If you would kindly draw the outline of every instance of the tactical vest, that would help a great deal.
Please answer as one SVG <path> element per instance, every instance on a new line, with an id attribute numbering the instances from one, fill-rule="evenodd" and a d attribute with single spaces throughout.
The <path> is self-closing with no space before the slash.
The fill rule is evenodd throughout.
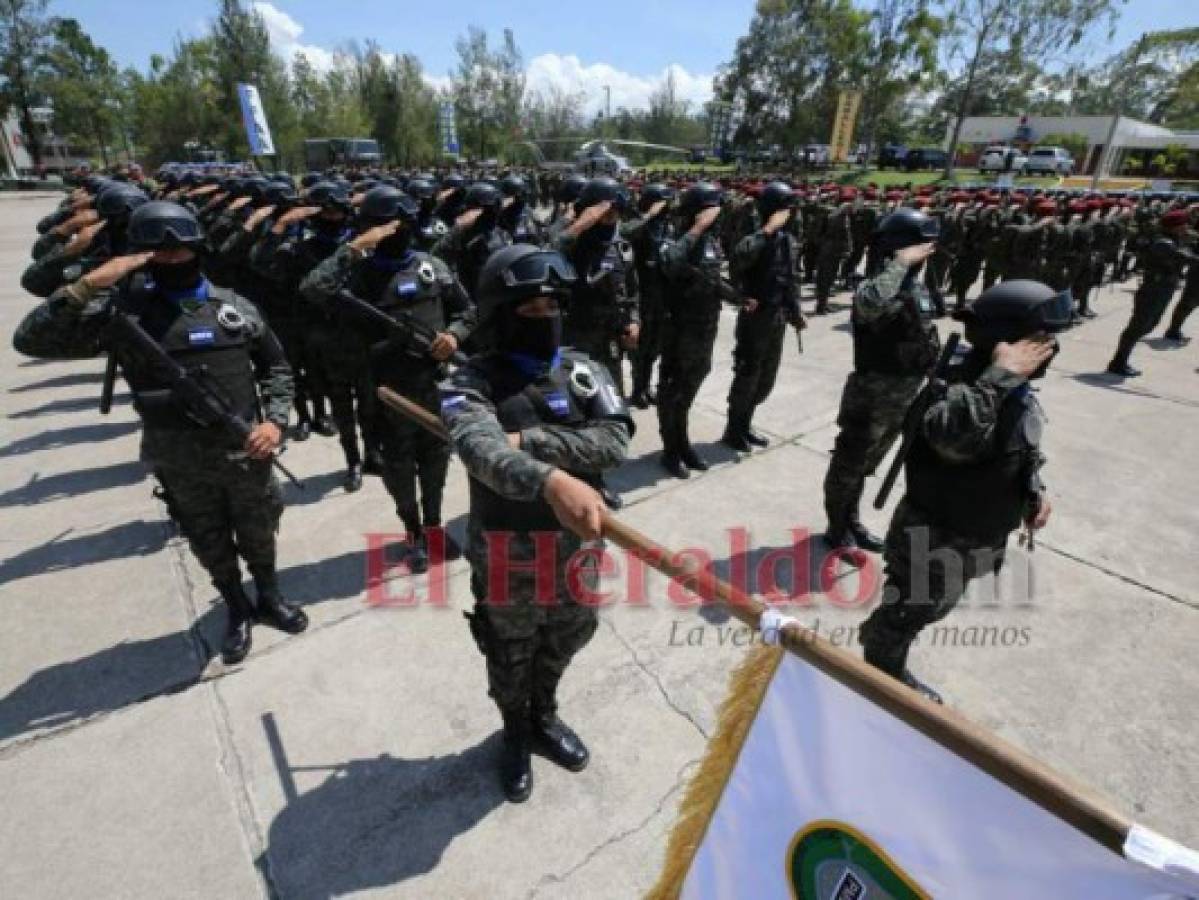
<path id="1" fill-rule="evenodd" d="M 934 307 L 926 291 L 902 288 L 899 297 L 903 303 L 903 313 L 872 325 L 866 325 L 860 321 L 856 303 L 851 314 L 855 372 L 864 373 L 909 376 L 926 374 L 935 361 L 939 350 L 939 338 L 933 322 Z"/>
<path id="2" fill-rule="evenodd" d="M 130 297 L 129 312 L 169 356 L 192 374 L 203 374 L 218 395 L 224 398 L 233 412 L 249 422 L 258 420 L 258 400 L 251 352 L 249 326 L 233 329 L 218 322 L 218 311 L 230 300 L 230 293 L 210 287 L 208 301 L 190 311 L 160 295 L 147 279 Z M 192 418 L 174 399 L 161 374 L 136 360 L 121 356 L 122 371 L 133 392 L 133 405 L 147 427 L 162 429 L 202 429 L 210 426 Z"/>
<path id="3" fill-rule="evenodd" d="M 578 365 L 593 366 L 584 355 L 563 351 L 561 364 L 553 371 L 532 382 L 500 355 L 490 355 L 473 359 L 469 365 L 481 371 L 491 388 L 497 419 L 506 434 L 545 424 L 580 428 L 588 419 L 584 400 L 573 391 L 570 384 L 570 373 Z M 548 502 L 540 497 L 533 501 L 517 501 L 504 497 L 473 476 L 469 481 L 471 513 L 484 531 L 504 531 L 530 533 L 540 531 L 561 531 L 562 527 Z M 570 474 L 598 489 L 599 475 L 565 470 Z"/>
<path id="4" fill-rule="evenodd" d="M 1144 255 L 1143 267 L 1144 265 L 1143 285 L 1164 289 L 1168 287 L 1171 292 L 1178 287 L 1185 267 L 1187 263 L 1185 259 L 1179 259 L 1175 251 L 1177 244 L 1170 238 L 1163 235 L 1155 238 L 1149 243 Z"/>
<path id="5" fill-rule="evenodd" d="M 794 289 L 793 237 L 785 232 L 778 232 L 769 239 L 766 247 L 744 277 L 744 284 L 747 294 L 764 305 L 779 306 L 784 304 Z"/>
<path id="6" fill-rule="evenodd" d="M 373 304 L 392 318 L 402 322 L 408 315 L 420 325 L 435 332 L 443 332 L 447 325 L 443 300 L 443 288 L 431 256 L 414 251 L 410 265 L 396 273 L 376 301 L 372 298 Z M 375 354 L 373 371 L 379 383 L 391 385 L 410 383 L 414 377 L 436 375 L 442 366 L 429 355 L 427 348 L 418 340 L 410 341 L 406 347 L 396 345 L 380 336 L 381 342 L 375 346 L 384 352 Z"/>
<path id="7" fill-rule="evenodd" d="M 1008 396 L 1002 405 L 990 450 L 983 458 L 964 463 L 952 463 L 936 453 L 918 428 L 905 464 L 906 492 L 908 500 L 929 515 L 933 523 L 956 534 L 988 541 L 999 541 L 1022 523 L 1032 491 L 1031 486 L 1036 473 L 1042 421 L 1039 405 L 1031 391 L 1019 396 Z"/>
<path id="8" fill-rule="evenodd" d="M 465 243 L 462 254 L 457 263 L 457 272 L 459 279 L 473 297 L 478 285 L 478 279 L 484 265 L 494 252 L 512 244 L 512 241 L 507 232 L 497 226 L 486 233 L 473 236 Z"/>
<path id="9" fill-rule="evenodd" d="M 597 329 L 614 333 L 619 330 L 621 314 L 619 305 L 627 296 L 624 249 L 627 245 L 623 241 L 615 240 L 601 247 L 597 260 L 589 260 L 576 253 L 571 256 L 579 277 L 567 302 L 565 326 L 573 331 Z"/>

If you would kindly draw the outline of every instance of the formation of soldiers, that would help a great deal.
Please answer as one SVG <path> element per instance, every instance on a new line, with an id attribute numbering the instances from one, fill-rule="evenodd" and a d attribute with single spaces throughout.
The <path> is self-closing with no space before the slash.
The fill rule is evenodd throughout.
<path id="1" fill-rule="evenodd" d="M 1199 209 L 1184 198 L 925 188 L 885 190 L 770 180 L 658 181 L 512 171 L 481 178 L 460 171 L 213 175 L 167 166 L 151 181 L 90 175 L 43 221 L 22 286 L 44 301 L 29 313 L 13 338 L 17 350 L 36 357 L 85 358 L 106 352 L 128 382 L 144 426 L 142 450 L 171 513 L 229 608 L 223 655 L 230 665 L 246 658 L 255 621 L 298 634 L 308 619 L 281 595 L 275 570 L 275 537 L 284 503 L 271 469 L 284 438 L 337 437 L 345 458 L 344 490 L 361 490 L 364 475 L 380 476 L 407 534 L 392 560 L 418 576 L 434 556 L 469 559 L 476 606 L 468 616 L 504 726 L 503 788 L 511 800 L 531 793 L 533 746 L 574 772 L 587 765 L 589 750 L 557 714 L 556 690 L 568 663 L 596 631 L 595 607 L 578 603 L 563 571 L 621 501 L 602 476 L 621 462 L 635 426 L 629 407 L 656 408 L 664 471 L 681 480 L 709 466 L 690 441 L 688 412 L 712 366 L 721 310 L 737 310 L 725 444 L 742 454 L 767 445 L 752 419 L 773 388 L 789 328 L 802 338 L 807 300 L 814 315 L 829 315 L 837 288 L 851 288 L 854 361 L 842 398 L 837 441 L 825 480 L 826 541 L 842 554 L 886 553 L 889 598 L 862 628 L 867 660 L 933 699 L 938 698 L 907 670 L 907 651 L 920 629 L 949 612 L 966 586 L 934 571 L 923 581 L 936 596 L 914 598 L 905 536 L 912 527 L 932 529 L 932 549 L 1002 551 L 1012 530 L 1043 528 L 1051 512 L 1040 479 L 1040 411 L 1028 386 L 1058 353 L 1052 334 L 1092 317 L 1091 297 L 1100 285 L 1142 273 L 1133 314 L 1108 371 L 1128 378 L 1132 347 L 1158 324 L 1187 273 L 1165 337 L 1182 342 L 1182 326 L 1199 299 L 1193 231 Z M 857 513 L 864 485 L 905 425 L 916 421 L 906 465 L 908 487 L 885 540 L 868 532 Z M 471 508 L 465 548 L 444 531 L 441 501 L 453 448 L 470 476 Z M 948 314 L 948 296 L 971 344 L 951 376 L 942 371 L 935 319 Z M 379 401 L 380 387 L 406 398 L 443 422 L 449 442 Z M 534 560 L 546 532 L 553 534 L 557 569 L 549 584 L 517 564 Z M 507 533 L 509 566 L 497 573 L 488 536 Z M 254 578 L 254 598 L 242 588 L 241 560 Z M 582 584 L 595 586 L 599 573 L 583 565 Z"/>

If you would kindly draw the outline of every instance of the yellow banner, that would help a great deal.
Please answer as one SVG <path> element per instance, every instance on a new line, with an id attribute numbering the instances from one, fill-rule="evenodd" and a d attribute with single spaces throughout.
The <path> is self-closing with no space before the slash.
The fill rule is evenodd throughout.
<path id="1" fill-rule="evenodd" d="M 848 158 L 851 148 L 853 133 L 862 97 L 860 91 L 842 91 L 839 96 L 830 141 L 830 161 L 835 162 L 845 162 Z"/>

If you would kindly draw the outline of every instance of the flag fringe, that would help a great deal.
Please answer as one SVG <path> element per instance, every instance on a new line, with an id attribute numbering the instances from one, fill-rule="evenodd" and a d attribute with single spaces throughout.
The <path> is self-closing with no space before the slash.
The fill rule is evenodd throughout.
<path id="1" fill-rule="evenodd" d="M 774 675 L 786 651 L 780 647 L 757 643 L 730 677 L 729 691 L 721 706 L 714 735 L 709 740 L 705 754 L 679 805 L 678 817 L 667 844 L 664 867 L 655 886 L 646 894 L 647 900 L 673 900 L 679 896 L 693 859 L 701 843 Z"/>

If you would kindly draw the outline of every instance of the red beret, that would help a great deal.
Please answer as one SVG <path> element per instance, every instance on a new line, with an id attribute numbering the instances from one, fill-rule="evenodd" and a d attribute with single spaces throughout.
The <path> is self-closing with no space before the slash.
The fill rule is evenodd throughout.
<path id="1" fill-rule="evenodd" d="M 1056 204 L 1051 200 L 1046 199 L 1038 202 L 1034 208 L 1034 212 L 1040 216 L 1051 216 L 1056 214 L 1057 210 Z"/>
<path id="2" fill-rule="evenodd" d="M 1164 214 L 1161 219 L 1161 226 L 1166 229 L 1183 227 L 1188 224 L 1188 211 L 1181 209 L 1174 209 Z"/>

